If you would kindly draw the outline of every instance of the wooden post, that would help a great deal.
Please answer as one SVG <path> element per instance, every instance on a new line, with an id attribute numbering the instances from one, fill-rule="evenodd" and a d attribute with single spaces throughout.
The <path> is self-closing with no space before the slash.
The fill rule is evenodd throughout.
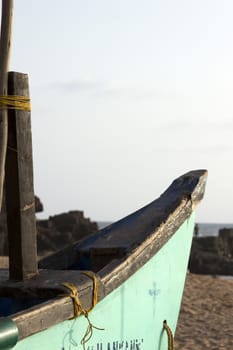
<path id="1" fill-rule="evenodd" d="M 33 182 L 32 142 L 31 131 L 31 123 L 30 112 L 18 110 L 8 110 L 8 141 L 5 176 L 6 188 L 6 200 L 9 250 L 9 265 L 10 279 L 17 280 L 23 280 L 31 277 L 37 273 L 37 256 L 36 233 L 35 206 Z M 14 95 L 29 96 L 28 76 L 22 73 L 10 72 L 8 75 L 8 95 Z"/>

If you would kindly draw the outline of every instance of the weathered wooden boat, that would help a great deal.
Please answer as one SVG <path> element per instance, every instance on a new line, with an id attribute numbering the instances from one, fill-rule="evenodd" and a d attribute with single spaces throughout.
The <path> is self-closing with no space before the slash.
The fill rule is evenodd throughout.
<path id="1" fill-rule="evenodd" d="M 8 280 L 8 270 L 1 269 L 0 278 L 1 313 L 4 305 L 8 304 L 4 316 L 0 320 L 0 349 L 9 349 L 14 346 L 14 350 L 67 350 L 85 348 L 89 350 L 159 350 L 172 349 L 172 334 L 175 330 L 180 308 L 195 220 L 195 208 L 203 197 L 207 175 L 206 170 L 196 170 L 188 173 L 175 180 L 171 185 L 157 200 L 119 221 L 61 251 L 39 262 L 40 270 L 38 275 L 21 281 Z"/>
<path id="2" fill-rule="evenodd" d="M 9 270 L 0 265 L 0 350 L 8 350 L 14 347 L 15 350 L 69 350 L 83 348 L 89 350 L 173 350 L 173 339 L 181 302 L 194 225 L 194 209 L 203 196 L 206 180 L 207 172 L 203 170 L 189 172 L 176 180 L 157 200 L 114 224 L 54 254 L 39 261 L 39 272 L 37 264 L 32 155 L 29 92 L 26 74 L 8 72 L 9 52 L 11 41 L 11 24 L 13 0 L 2 0 L 2 17 L 0 46 L 0 211 L 3 195 L 3 185 L 5 181 L 9 253 Z"/>

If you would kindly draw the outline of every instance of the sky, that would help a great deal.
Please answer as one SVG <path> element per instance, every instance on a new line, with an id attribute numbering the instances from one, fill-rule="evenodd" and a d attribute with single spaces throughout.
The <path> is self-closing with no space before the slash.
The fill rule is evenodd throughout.
<path id="1" fill-rule="evenodd" d="M 93 220 L 117 220 L 147 204 L 159 196 L 175 178 L 192 169 L 207 169 L 209 174 L 205 197 L 197 212 L 197 222 L 233 222 L 232 200 L 233 196 L 233 141 L 233 0 L 92 0 L 43 0 L 37 1 L 15 0 L 13 35 L 10 69 L 29 74 L 32 115 L 32 126 L 35 193 L 41 198 L 44 205 L 43 217 L 71 210 L 83 210 L 85 215 Z"/>

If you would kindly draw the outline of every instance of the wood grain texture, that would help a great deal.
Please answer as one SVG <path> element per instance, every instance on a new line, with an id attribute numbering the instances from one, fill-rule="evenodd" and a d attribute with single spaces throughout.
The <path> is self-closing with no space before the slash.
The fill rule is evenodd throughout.
<path id="1" fill-rule="evenodd" d="M 10 281 L 6 279 L 7 275 L 5 270 L 0 270 L 0 297 L 5 297 L 9 296 L 17 298 L 23 298 L 27 297 L 32 298 L 44 298 L 44 299 L 57 297 L 55 296 L 60 295 L 67 295 L 69 291 L 63 284 L 65 282 L 71 283 L 76 286 L 79 292 L 89 288 L 92 286 L 92 279 L 84 274 L 80 271 L 64 270 L 41 270 L 39 274 L 31 278 L 24 281 Z M 98 283 L 99 287 L 99 298 L 102 297 L 103 288 L 99 286 L 101 286 L 101 282 L 99 279 Z M 96 275 L 96 276 L 98 280 L 98 276 Z"/>
<path id="2" fill-rule="evenodd" d="M 28 290 L 37 297 L 54 297 L 51 299 L 31 308 L 25 312 L 16 313 L 12 318 L 16 323 L 19 330 L 20 340 L 30 335 L 59 323 L 74 316 L 74 309 L 73 302 L 70 296 L 70 291 L 61 284 L 65 282 L 73 283 L 77 287 L 79 300 L 84 309 L 88 309 L 92 306 L 93 300 L 93 280 L 77 271 L 57 271 L 57 274 L 52 271 L 42 271 L 40 277 L 36 277 L 33 282 L 28 282 L 28 286 L 25 286 L 18 289 L 21 294 L 23 290 L 28 293 Z M 98 281 L 98 300 L 102 300 L 105 294 L 104 287 L 98 276 L 96 276 Z"/>
<path id="3" fill-rule="evenodd" d="M 14 280 L 22 280 L 28 278 L 37 273 L 36 227 L 33 176 L 32 145 L 31 128 L 31 121 L 30 112 L 18 110 L 10 110 L 8 113 L 8 145 L 6 163 L 6 200 L 7 218 L 8 234 L 9 254 L 10 278 Z M 10 72 L 8 80 L 9 84 L 8 90 L 10 95 L 14 95 L 29 96 L 28 76 L 26 74 Z"/>
<path id="4" fill-rule="evenodd" d="M 153 236 L 155 240 L 155 246 L 157 250 L 163 245 L 195 208 L 203 198 L 207 176 L 207 171 L 203 170 L 198 170 L 187 173 L 175 180 L 167 190 L 156 200 L 119 221 L 105 228 L 83 240 L 75 243 L 52 255 L 43 258 L 39 263 L 40 268 L 52 268 L 57 269 L 68 268 L 73 265 L 80 266 L 77 262 L 83 258 L 91 260 L 92 252 L 96 252 L 105 249 L 106 251 L 115 249 L 120 251 L 132 249 L 141 243 L 144 239 L 157 231 L 157 234 Z M 87 268 L 97 271 L 96 266 L 90 263 Z M 118 256 L 109 254 L 109 262 Z"/>

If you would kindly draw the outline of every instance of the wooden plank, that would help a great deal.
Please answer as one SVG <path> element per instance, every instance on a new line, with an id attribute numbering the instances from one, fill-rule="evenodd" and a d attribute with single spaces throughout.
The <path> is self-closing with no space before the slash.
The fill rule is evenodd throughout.
<path id="1" fill-rule="evenodd" d="M 74 248 L 78 245 L 79 241 L 77 241 L 66 247 L 56 252 L 44 257 L 39 257 L 38 261 L 38 265 L 40 269 L 50 269 L 61 270 L 68 269 L 77 262 L 78 256 L 78 251 Z"/>
<path id="2" fill-rule="evenodd" d="M 31 121 L 30 112 L 19 110 L 9 110 L 8 115 L 8 145 L 6 163 L 6 197 L 7 219 L 8 231 L 10 279 L 15 280 L 23 280 L 29 278 L 37 273 L 37 256 L 36 233 L 35 206 L 33 182 L 32 142 L 31 135 Z M 10 72 L 8 78 L 8 89 L 9 95 L 14 95 L 29 96 L 28 76 L 22 73 Z"/>
<path id="3" fill-rule="evenodd" d="M 82 289 L 83 290 L 90 288 L 93 284 L 93 280 L 91 278 L 81 271 L 66 270 L 41 270 L 39 274 L 30 279 L 23 281 L 11 281 L 7 280 L 7 270 L 2 269 L 4 270 L 0 270 L 0 297 L 4 297 L 23 298 L 27 297 L 30 298 L 53 298 L 58 295 L 65 295 L 69 294 L 69 290 L 62 284 L 65 282 L 71 283 L 77 287 L 78 291 L 82 293 Z M 103 289 L 101 286 L 101 282 L 97 275 L 95 274 L 98 281 L 99 289 L 98 287 L 99 296 L 98 300 L 103 293 Z"/>
<path id="4" fill-rule="evenodd" d="M 62 282 L 68 282 L 73 284 L 77 287 L 79 300 L 84 309 L 89 309 L 93 304 L 93 282 L 91 278 L 86 276 L 79 272 L 75 271 L 41 271 L 40 275 L 30 280 L 24 282 L 25 286 L 23 286 L 22 282 L 18 282 L 19 286 L 18 292 L 22 294 L 17 294 L 16 288 L 14 292 L 17 298 L 26 296 L 26 293 L 29 293 L 31 297 L 45 298 L 50 296 L 57 297 L 45 302 L 39 304 L 26 310 L 11 316 L 12 320 L 16 323 L 19 330 L 19 338 L 22 339 L 30 335 L 46 329 L 67 319 L 74 317 L 74 310 L 73 301 L 70 296 L 70 292 L 66 287 L 62 286 Z M 98 302 L 104 298 L 105 294 L 104 288 L 101 281 L 97 275 L 96 275 L 98 282 Z M 2 282 L 0 291 L 4 289 Z M 12 292 L 15 287 L 12 282 Z M 21 299 L 15 299 L 19 304 Z M 9 285 L 9 281 L 5 283 Z"/>
<path id="5" fill-rule="evenodd" d="M 157 199 L 151 203 L 132 214 L 88 237 L 86 237 L 79 242 L 74 243 L 60 251 L 53 254 L 40 260 L 38 265 L 42 268 L 63 269 L 72 266 L 83 268 L 79 263 L 83 258 L 89 263 L 85 267 L 94 271 L 98 271 L 102 267 L 104 263 L 114 259 L 123 257 L 123 254 L 128 254 L 144 240 L 151 240 L 155 242 L 151 245 L 152 241 L 149 241 L 148 250 L 153 249 L 152 254 L 156 253 L 168 240 L 191 213 L 203 196 L 207 177 L 207 172 L 204 170 L 190 172 L 174 181 L 168 189 Z M 105 250 L 106 254 L 102 262 L 99 260 L 98 255 Z M 110 254 L 116 249 L 117 254 Z M 147 256 L 145 253 L 143 259 Z M 95 259 L 98 258 L 99 262 Z"/>
<path id="6" fill-rule="evenodd" d="M 123 258 L 126 254 L 127 252 L 127 248 L 125 247 L 112 247 L 114 248 L 108 247 L 96 247 L 92 249 L 90 249 L 90 255 L 91 265 L 94 271 L 99 271 L 109 264 L 112 260 L 119 259 Z"/>
<path id="7" fill-rule="evenodd" d="M 12 316 L 11 318 L 16 324 L 19 331 L 19 340 L 23 339 L 34 334 L 44 330 L 61 322 L 69 319 L 74 316 L 73 300 L 68 296 L 64 297 L 56 298 L 44 303 L 42 303 L 29 309 L 25 311 L 20 312 Z"/>

